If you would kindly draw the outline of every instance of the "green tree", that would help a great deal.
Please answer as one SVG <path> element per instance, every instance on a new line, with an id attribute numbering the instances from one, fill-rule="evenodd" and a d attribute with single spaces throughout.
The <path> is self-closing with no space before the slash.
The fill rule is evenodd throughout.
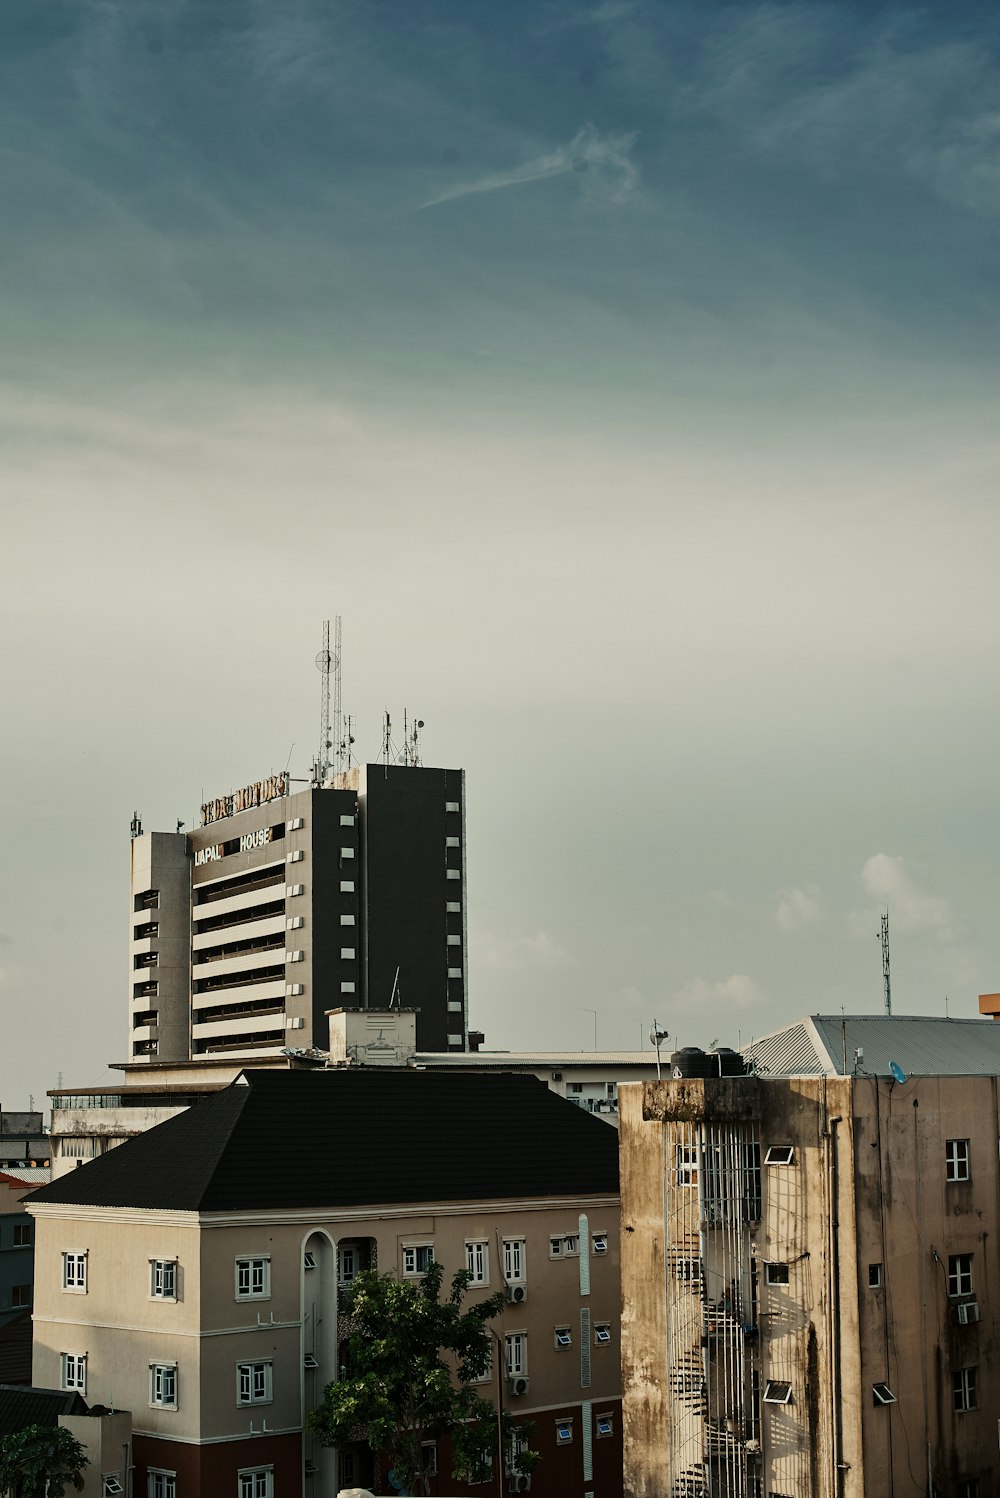
<path id="1" fill-rule="evenodd" d="M 443 1270 L 434 1263 L 419 1283 L 399 1282 L 390 1275 L 367 1270 L 355 1276 L 340 1323 L 343 1378 L 326 1386 L 321 1405 L 307 1417 L 310 1428 L 326 1446 L 361 1440 L 387 1457 L 397 1477 L 409 1491 L 427 1494 L 430 1488 L 423 1467 L 422 1443 L 446 1435 L 451 1439 L 453 1478 L 465 1482 L 482 1480 L 501 1441 L 511 1470 L 527 1474 L 538 1464 L 538 1454 L 526 1449 L 528 1428 L 499 1417 L 495 1405 L 470 1386 L 490 1370 L 493 1335 L 488 1324 L 501 1312 L 505 1297 L 498 1293 L 462 1310 L 471 1277 L 464 1270 L 454 1275 L 448 1295 L 442 1299 Z"/>
<path id="2" fill-rule="evenodd" d="M 90 1464 L 84 1448 L 65 1428 L 35 1424 L 0 1438 L 0 1492 L 12 1498 L 63 1498 L 69 1483 L 78 1491 L 84 1488 L 83 1469 Z"/>

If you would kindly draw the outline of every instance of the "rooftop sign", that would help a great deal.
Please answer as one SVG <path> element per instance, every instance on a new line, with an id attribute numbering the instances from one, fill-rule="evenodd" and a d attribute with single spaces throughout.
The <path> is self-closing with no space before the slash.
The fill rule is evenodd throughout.
<path id="1" fill-rule="evenodd" d="M 203 804 L 201 808 L 201 825 L 205 826 L 227 817 L 240 813 L 287 794 L 288 776 L 283 772 L 246 786 L 227 796 L 215 799 Z"/>

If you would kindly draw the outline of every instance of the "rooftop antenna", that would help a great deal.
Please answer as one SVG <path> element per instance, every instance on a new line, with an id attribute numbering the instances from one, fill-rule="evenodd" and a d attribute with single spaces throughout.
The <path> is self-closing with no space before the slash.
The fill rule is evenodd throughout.
<path id="1" fill-rule="evenodd" d="M 140 817 L 138 811 L 134 811 L 131 823 L 131 836 L 132 840 L 142 836 L 143 831 Z"/>
<path id="2" fill-rule="evenodd" d="M 339 746 L 338 759 L 338 765 L 345 771 L 350 769 L 352 754 L 352 747 L 355 741 L 352 731 L 352 719 L 350 715 L 346 715 L 342 721 L 342 732 Z"/>
<path id="3" fill-rule="evenodd" d="M 397 965 L 391 994 L 388 1008 L 392 1010 L 394 1003 L 398 1010 L 400 1006 L 398 990 L 400 967 Z"/>
<path id="4" fill-rule="evenodd" d="M 885 1013 L 890 1016 L 892 1012 L 891 1003 L 889 930 L 889 915 L 887 909 L 881 917 L 881 929 L 879 934 L 881 945 L 885 1009 Z"/>
<path id="5" fill-rule="evenodd" d="M 668 1038 L 668 1031 L 654 1019 L 649 1032 L 650 1042 L 654 1045 L 656 1052 L 657 1080 L 661 1080 L 660 1046 L 662 1042 Z"/>
<path id="6" fill-rule="evenodd" d="M 412 729 L 409 725 L 406 710 L 404 710 L 404 744 L 403 759 L 405 764 L 411 767 L 419 767 L 421 763 L 419 744 L 419 734 L 425 725 L 423 720 L 417 719 L 413 720 Z"/>
<path id="7" fill-rule="evenodd" d="M 323 623 L 322 647 L 315 659 L 315 665 L 322 675 L 320 741 L 316 765 L 316 784 L 320 786 L 324 784 L 329 766 L 329 751 L 331 746 L 330 731 L 330 672 L 332 661 L 330 649 L 330 624 L 328 620 Z"/>
<path id="8" fill-rule="evenodd" d="M 391 719 L 388 710 L 384 710 L 384 727 L 382 752 L 384 756 L 384 767 L 386 775 L 389 766 L 392 753 L 391 728 Z"/>
<path id="9" fill-rule="evenodd" d="M 332 724 L 337 740 L 335 759 L 335 771 L 340 774 L 346 767 L 343 762 L 342 684 L 342 616 L 336 616 L 334 623 L 334 643 L 331 664 L 333 680 Z"/>

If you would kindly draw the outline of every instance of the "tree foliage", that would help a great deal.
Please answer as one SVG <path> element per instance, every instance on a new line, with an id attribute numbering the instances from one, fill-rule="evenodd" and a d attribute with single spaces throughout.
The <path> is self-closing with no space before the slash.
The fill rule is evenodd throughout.
<path id="1" fill-rule="evenodd" d="M 449 1293 L 442 1298 L 443 1270 L 434 1263 L 418 1285 L 369 1270 L 356 1275 L 340 1322 L 343 1377 L 325 1388 L 322 1404 L 309 1415 L 309 1426 L 326 1446 L 359 1440 L 387 1456 L 398 1478 L 408 1490 L 424 1494 L 430 1490 L 423 1469 L 422 1442 L 450 1436 L 453 1478 L 465 1482 L 482 1480 L 501 1442 L 507 1463 L 516 1471 L 529 1473 L 538 1462 L 537 1454 L 526 1449 L 527 1428 L 499 1418 L 495 1405 L 470 1385 L 490 1370 L 493 1336 L 488 1324 L 505 1305 L 502 1293 L 462 1308 L 471 1277 L 464 1270 L 454 1275 Z"/>
<path id="2" fill-rule="evenodd" d="M 83 1470 L 90 1464 L 84 1448 L 64 1427 L 35 1424 L 0 1438 L 0 1492 L 12 1498 L 63 1498 L 69 1483 L 78 1491 L 84 1488 Z"/>

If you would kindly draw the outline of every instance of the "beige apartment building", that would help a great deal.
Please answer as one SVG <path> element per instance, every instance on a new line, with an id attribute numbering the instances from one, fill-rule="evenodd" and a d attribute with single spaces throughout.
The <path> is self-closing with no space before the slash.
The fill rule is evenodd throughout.
<path id="1" fill-rule="evenodd" d="M 1000 1028 L 985 1021 L 872 1016 L 815 1016 L 756 1043 L 750 1061 L 760 1070 L 736 1077 L 681 1077 L 621 1089 L 624 1494 L 636 1498 L 989 1498 L 1000 1491 L 997 1433 L 1000 1416 L 1000 1261 L 994 1245 L 1000 1229 Z"/>
<path id="2" fill-rule="evenodd" d="M 544 1458 L 529 1486 L 541 1498 L 621 1498 L 621 1456 L 617 1134 L 598 1119 L 564 1103 L 533 1078 L 349 1069 L 299 1072 L 258 1070 L 34 1194 L 31 1206 L 36 1228 L 35 1385 L 76 1390 L 89 1402 L 132 1411 L 132 1493 L 150 1498 L 276 1498 L 335 1495 L 341 1485 L 386 1480 L 367 1449 L 326 1450 L 304 1432 L 304 1417 L 340 1369 L 338 1319 L 344 1291 L 360 1268 L 373 1267 L 417 1281 L 431 1260 L 474 1276 L 470 1296 L 505 1290 L 507 1306 L 495 1328 L 497 1356 L 482 1392 L 534 1425 L 532 1445 Z M 490 1482 L 466 1489 L 453 1481 L 444 1445 L 426 1450 L 436 1492 L 500 1495 L 499 1463 Z M 501 1491 L 524 1491 L 512 1477 Z"/>

